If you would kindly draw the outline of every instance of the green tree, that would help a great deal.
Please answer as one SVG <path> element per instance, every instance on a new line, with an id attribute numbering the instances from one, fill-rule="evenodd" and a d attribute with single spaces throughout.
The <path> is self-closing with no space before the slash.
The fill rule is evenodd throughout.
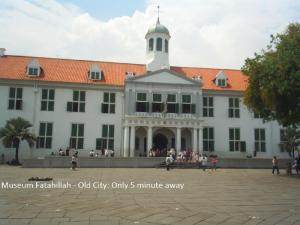
<path id="1" fill-rule="evenodd" d="M 4 146 L 12 146 L 12 144 L 15 148 L 15 163 L 19 165 L 19 148 L 20 144 L 22 141 L 26 141 L 29 145 L 31 147 L 34 145 L 35 137 L 29 130 L 30 126 L 31 128 L 32 126 L 29 121 L 27 121 L 20 117 L 16 118 L 14 118 L 7 121 L 5 127 L 1 128 L 0 131 L 0 139 L 1 139 Z"/>
<path id="2" fill-rule="evenodd" d="M 276 120 L 283 126 L 297 125 L 300 121 L 300 23 L 289 24 L 287 29 L 284 33 L 271 36 L 271 41 L 269 46 L 267 46 L 267 50 L 263 50 L 261 54 L 255 53 L 255 57 L 251 59 L 247 58 L 243 67 L 242 68 L 243 73 L 249 77 L 249 84 L 244 96 L 244 102 L 250 110 L 261 115 L 265 121 Z"/>
<path id="3" fill-rule="evenodd" d="M 283 139 L 283 140 L 280 144 L 291 156 L 291 153 L 294 159 L 294 153 L 296 145 L 297 140 L 299 140 L 300 136 L 300 131 L 295 128 L 291 127 L 289 127 L 284 130 Z"/>

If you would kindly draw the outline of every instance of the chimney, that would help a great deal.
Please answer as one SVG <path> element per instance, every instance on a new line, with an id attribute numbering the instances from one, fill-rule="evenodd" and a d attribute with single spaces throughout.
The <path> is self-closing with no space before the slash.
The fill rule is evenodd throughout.
<path id="1" fill-rule="evenodd" d="M 7 49 L 3 48 L 0 48 L 0 57 L 3 57 L 5 54 L 5 50 Z"/>

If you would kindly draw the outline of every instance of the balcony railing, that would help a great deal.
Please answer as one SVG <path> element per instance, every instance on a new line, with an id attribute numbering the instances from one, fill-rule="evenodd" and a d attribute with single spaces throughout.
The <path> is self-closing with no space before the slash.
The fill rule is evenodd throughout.
<path id="1" fill-rule="evenodd" d="M 140 112 L 136 112 L 131 116 L 142 117 L 153 118 L 170 119 L 197 119 L 197 117 L 195 115 L 191 114 L 186 114 L 168 113 L 156 113 Z"/>

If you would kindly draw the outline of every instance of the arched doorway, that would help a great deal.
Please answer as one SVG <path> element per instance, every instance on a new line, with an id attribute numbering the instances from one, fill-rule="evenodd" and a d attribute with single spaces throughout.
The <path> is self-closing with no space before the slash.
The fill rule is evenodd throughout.
<path id="1" fill-rule="evenodd" d="M 153 144 L 155 148 L 162 149 L 167 148 L 168 144 L 168 140 L 166 136 L 160 133 L 156 134 L 153 138 Z"/>

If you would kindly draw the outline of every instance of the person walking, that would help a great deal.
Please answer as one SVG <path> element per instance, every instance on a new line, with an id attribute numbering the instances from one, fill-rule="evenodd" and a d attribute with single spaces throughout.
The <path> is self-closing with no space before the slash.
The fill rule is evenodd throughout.
<path id="1" fill-rule="evenodd" d="M 273 167 L 272 172 L 273 175 L 276 168 L 277 171 L 277 174 L 281 173 L 279 172 L 278 161 L 278 160 L 276 156 L 274 156 L 272 162 Z"/>
<path id="2" fill-rule="evenodd" d="M 203 171 L 205 171 L 207 166 L 207 156 L 205 155 L 203 155 L 202 160 L 202 167 Z"/>
<path id="3" fill-rule="evenodd" d="M 78 160 L 76 154 L 74 154 L 71 159 L 71 160 L 72 167 L 70 168 L 74 171 L 75 169 L 76 171 L 77 165 Z"/>
<path id="4" fill-rule="evenodd" d="M 297 158 L 299 157 L 295 158 L 293 165 L 293 168 L 295 168 L 296 174 L 299 174 L 299 158 Z"/>

